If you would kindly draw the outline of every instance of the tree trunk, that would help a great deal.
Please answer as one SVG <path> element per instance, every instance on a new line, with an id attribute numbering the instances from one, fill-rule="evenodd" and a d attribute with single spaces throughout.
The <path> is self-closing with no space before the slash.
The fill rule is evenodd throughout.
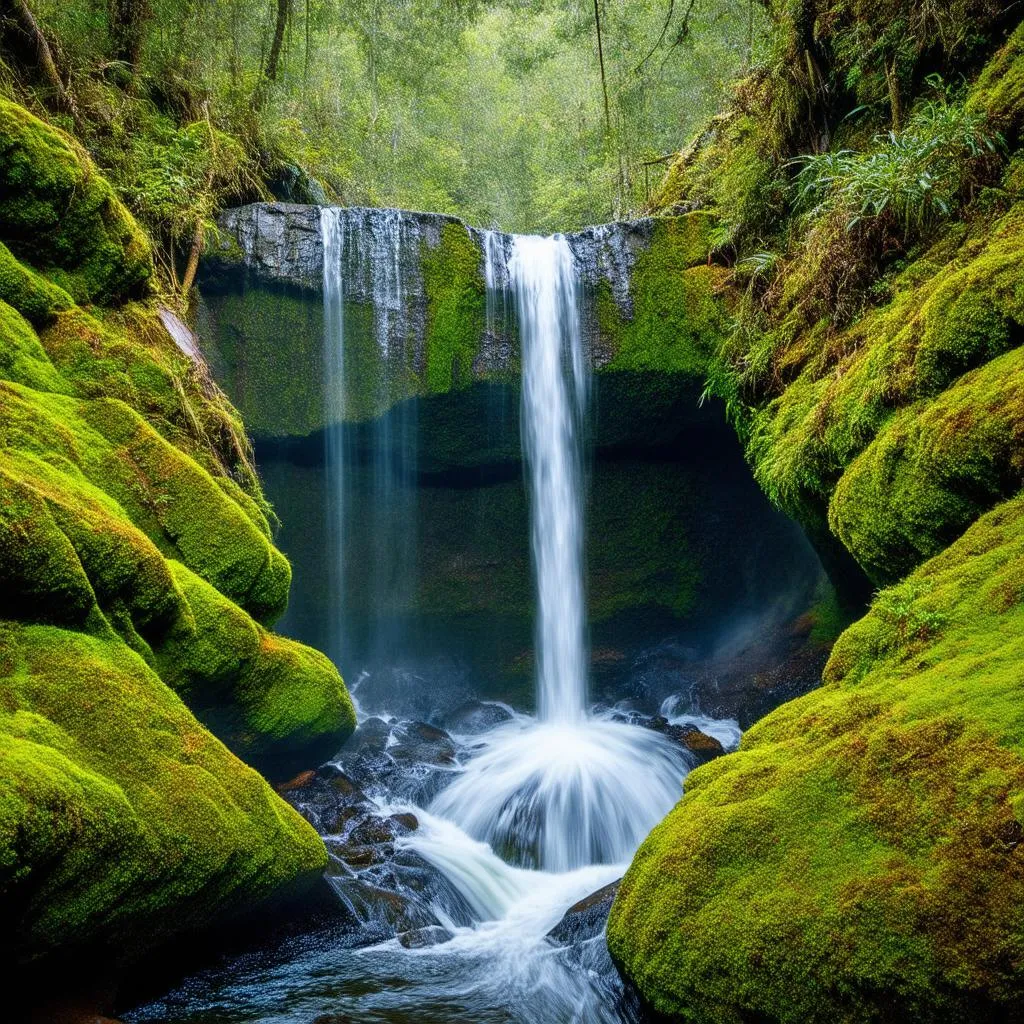
<path id="1" fill-rule="evenodd" d="M 892 130 L 899 131 L 903 125 L 903 103 L 896 58 L 894 57 L 891 65 L 886 64 L 885 69 L 888 88 L 890 96 Z"/>
<path id="2" fill-rule="evenodd" d="M 66 88 L 57 68 L 52 51 L 44 34 L 28 5 L 27 0 L 0 0 L 0 11 L 10 19 L 21 34 L 27 38 L 33 50 L 37 68 L 46 84 L 53 91 L 55 107 L 77 119 L 77 110 L 72 96 Z"/>
<path id="3" fill-rule="evenodd" d="M 123 62 L 134 70 L 139 63 L 145 38 L 146 25 L 153 16 L 153 11 L 148 0 L 109 0 L 108 7 L 109 30 L 115 59 Z"/>
<path id="4" fill-rule="evenodd" d="M 181 293 L 187 303 L 189 293 L 195 280 L 197 273 L 205 236 L 205 222 L 201 217 L 197 224 L 191 245 L 188 259 L 180 287 Z"/>
<path id="5" fill-rule="evenodd" d="M 280 59 L 284 43 L 285 35 L 291 12 L 291 0 L 277 0 L 277 11 L 273 41 L 265 70 L 265 77 L 270 82 L 276 82 L 280 64 Z"/>
<path id="6" fill-rule="evenodd" d="M 610 141 L 612 133 L 611 119 L 603 51 L 603 41 L 601 25 L 599 0 L 594 0 L 594 10 L 599 62 L 607 136 Z"/>

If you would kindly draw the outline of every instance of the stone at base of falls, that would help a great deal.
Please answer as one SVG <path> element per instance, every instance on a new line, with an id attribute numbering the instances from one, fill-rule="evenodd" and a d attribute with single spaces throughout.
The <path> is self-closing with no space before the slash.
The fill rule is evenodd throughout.
<path id="1" fill-rule="evenodd" d="M 429 926 L 402 933 L 398 937 L 398 941 L 404 948 L 411 949 L 427 948 L 439 945 L 449 941 L 453 936 L 449 930 L 441 926 Z"/>
<path id="2" fill-rule="evenodd" d="M 455 765 L 456 745 L 450 736 L 443 730 L 423 722 L 390 721 L 374 717 L 363 721 L 337 756 L 336 763 L 343 763 L 347 775 L 358 785 L 369 791 L 386 791 L 391 798 L 405 799 L 425 805 L 444 783 Z"/>
<path id="3" fill-rule="evenodd" d="M 591 894 L 570 907 L 558 924 L 548 932 L 547 937 L 559 945 L 574 945 L 597 937 L 603 932 L 613 902 L 622 880 L 618 879 Z"/>
<path id="4" fill-rule="evenodd" d="M 443 724 L 449 732 L 466 736 L 482 734 L 512 719 L 512 713 L 506 705 L 500 703 L 471 700 L 460 705 L 445 716 Z"/>
<path id="5" fill-rule="evenodd" d="M 719 740 L 703 732 L 694 725 L 671 725 L 663 716 L 656 716 L 644 724 L 649 728 L 664 735 L 681 746 L 693 755 L 697 765 L 703 764 L 725 754 L 725 750 Z"/>
<path id="6" fill-rule="evenodd" d="M 370 795 L 384 802 L 426 800 L 450 778 L 457 748 L 446 732 L 425 723 L 369 718 L 363 722 L 333 761 L 301 776 L 282 789 L 284 796 L 322 835 L 330 856 L 326 875 L 362 945 L 440 925 L 436 909 L 443 908 L 443 919 L 466 926 L 473 920 L 469 907 L 441 872 L 401 842 L 421 827 L 418 817 L 410 811 L 387 813 Z"/>

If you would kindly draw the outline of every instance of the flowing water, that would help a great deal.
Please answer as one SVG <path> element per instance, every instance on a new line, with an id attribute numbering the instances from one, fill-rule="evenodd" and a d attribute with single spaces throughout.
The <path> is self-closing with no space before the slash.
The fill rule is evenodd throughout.
<path id="1" fill-rule="evenodd" d="M 427 768 L 417 756 L 402 760 L 403 739 L 415 725 L 378 722 L 379 746 L 340 755 L 336 771 L 360 780 L 378 823 L 416 819 L 415 828 L 394 835 L 392 861 L 363 870 L 345 861 L 352 839 L 327 834 L 328 848 L 339 850 L 330 880 L 367 932 L 381 922 L 367 895 L 389 885 L 402 902 L 408 935 L 432 936 L 425 948 L 407 948 L 394 936 L 360 950 L 352 940 L 312 942 L 273 962 L 234 962 L 129 1015 L 127 1020 L 178 1022 L 507 1021 L 547 1024 L 636 1020 L 637 1011 L 621 990 L 601 934 L 564 946 L 547 937 L 571 904 L 620 877 L 641 840 L 676 802 L 691 761 L 681 746 L 612 712 L 589 711 L 586 600 L 584 584 L 584 451 L 589 395 L 589 362 L 581 337 L 579 272 L 567 239 L 490 235 L 484 247 L 489 323 L 513 309 L 522 347 L 522 426 L 536 595 L 537 718 L 492 707 L 498 723 L 471 736 L 422 733 L 433 744 L 454 743 L 455 756 Z M 321 225 L 325 250 L 324 313 L 325 375 L 338 421 L 347 415 L 349 360 L 345 294 L 359 288 L 373 292 L 377 343 L 386 365 L 408 339 L 401 324 L 404 232 L 401 217 L 323 210 Z M 408 584 L 415 569 L 404 555 L 400 531 L 410 524 L 388 520 L 394 489 L 413 468 L 397 454 L 411 439 L 380 435 L 375 500 L 381 543 L 376 586 L 384 618 L 389 588 Z M 330 515 L 340 524 L 353 457 L 338 430 L 327 437 Z M 341 581 L 343 538 L 336 533 L 327 570 Z M 357 776 L 369 763 L 402 768 L 392 776 Z M 702 722 L 733 745 L 735 723 Z"/>
<path id="2" fill-rule="evenodd" d="M 409 350 L 415 347 L 418 326 L 408 315 L 408 290 L 422 285 L 415 279 L 420 241 L 414 224 L 403 211 L 323 208 L 319 219 L 323 248 L 325 422 L 325 453 L 329 590 L 331 628 L 330 656 L 342 663 L 351 643 L 348 614 L 342 598 L 346 590 L 345 527 L 354 499 L 353 479 L 358 473 L 370 482 L 360 495 L 366 507 L 352 511 L 375 519 L 372 533 L 374 573 L 369 583 L 374 612 L 370 635 L 362 645 L 380 660 L 397 642 L 394 619 L 416 577 L 416 403 L 402 402 L 388 415 L 380 415 L 404 386 Z M 372 310 L 373 322 L 369 331 L 351 330 L 348 303 L 357 300 Z M 345 422 L 362 419 L 370 424 L 370 441 L 357 450 Z M 373 338 L 372 351 L 350 344 L 356 334 Z"/>

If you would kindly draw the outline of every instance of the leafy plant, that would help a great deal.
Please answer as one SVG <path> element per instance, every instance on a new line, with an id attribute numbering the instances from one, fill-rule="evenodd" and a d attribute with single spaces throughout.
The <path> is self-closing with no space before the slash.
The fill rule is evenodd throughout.
<path id="1" fill-rule="evenodd" d="M 888 218 L 897 224 L 906 237 L 950 216 L 970 188 L 978 163 L 998 154 L 1004 146 L 1002 137 L 988 129 L 983 115 L 941 98 L 927 100 L 918 106 L 904 129 L 876 136 L 872 148 L 863 152 L 848 150 L 801 157 L 794 161 L 801 169 L 797 177 L 798 203 L 813 220 L 838 211 L 844 212 L 848 231 L 866 220 Z"/>

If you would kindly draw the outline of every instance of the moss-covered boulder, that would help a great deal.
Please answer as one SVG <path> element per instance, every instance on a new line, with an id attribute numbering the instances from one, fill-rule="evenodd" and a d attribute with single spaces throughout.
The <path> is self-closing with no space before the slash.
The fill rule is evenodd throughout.
<path id="1" fill-rule="evenodd" d="M 338 672 L 325 656 L 267 631 L 286 605 L 291 569 L 271 541 L 270 516 L 237 414 L 200 365 L 177 347 L 150 303 L 114 304 L 118 298 L 141 291 L 149 272 L 148 243 L 91 165 L 64 136 L 10 103 L 0 105 L 0 465 L 0 910 L 7 925 L 2 944 L 8 959 L 34 963 L 51 955 L 129 958 L 165 938 L 296 891 L 317 877 L 327 857 L 318 835 L 238 756 L 281 774 L 317 763 L 333 752 L 355 725 L 353 709 Z M 109 303 L 85 311 L 75 299 Z"/>
<path id="2" fill-rule="evenodd" d="M 1024 1004 L 1024 696 L 1020 673 L 1024 650 L 1024 499 L 1016 498 L 980 519 L 959 541 L 894 588 L 880 593 L 869 615 L 840 638 L 826 671 L 824 687 L 775 711 L 745 735 L 740 752 L 692 772 L 682 802 L 643 844 L 623 882 L 609 921 L 609 948 L 655 1009 L 684 1020 L 718 1022 L 987 1021 L 1014 1018 Z"/>
<path id="3" fill-rule="evenodd" d="M 67 135 L 8 100 L 0 99 L 0 236 L 17 256 L 43 270 L 79 302 L 105 302 L 144 294 L 153 270 L 149 241 L 86 154 Z"/>
<path id="4" fill-rule="evenodd" d="M 310 884 L 327 862 L 322 843 L 308 824 L 202 726 L 145 662 L 116 635 L 92 635 L 55 626 L 0 623 L 0 901 L 6 921 L 2 943 L 8 962 L 26 963 L 55 951 L 127 958 L 184 929 L 199 926 Z"/>

